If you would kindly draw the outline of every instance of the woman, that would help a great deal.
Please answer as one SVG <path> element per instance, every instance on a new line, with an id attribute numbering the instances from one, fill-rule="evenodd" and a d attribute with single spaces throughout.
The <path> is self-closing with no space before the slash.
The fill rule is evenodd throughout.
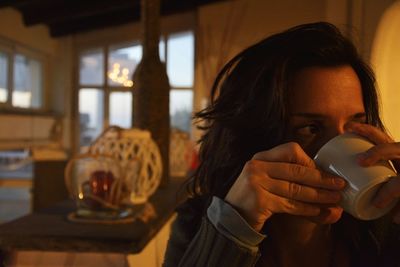
<path id="1" fill-rule="evenodd" d="M 367 166 L 381 159 L 391 159 L 395 164 L 400 155 L 400 144 L 393 142 L 385 132 L 378 113 L 378 104 L 372 71 L 361 59 L 352 44 L 333 25 L 322 22 L 298 26 L 270 37 L 246 49 L 231 60 L 219 74 L 212 89 L 212 101 L 209 107 L 197 114 L 197 118 L 204 122 L 205 133 L 201 140 L 200 158 L 201 164 L 188 185 L 193 196 L 179 209 L 167 250 L 164 266 L 379 266 L 397 266 L 400 262 L 396 257 L 399 234 L 395 222 L 399 222 L 400 212 L 395 208 L 393 212 L 376 221 L 360 221 L 343 212 L 339 204 L 340 192 L 347 185 L 343 179 L 317 170 L 312 158 L 321 146 L 336 135 L 346 132 L 353 132 L 368 138 L 377 145 L 359 157 L 359 163 Z M 394 179 L 381 189 L 373 204 L 382 208 L 400 195 L 400 179 Z"/>

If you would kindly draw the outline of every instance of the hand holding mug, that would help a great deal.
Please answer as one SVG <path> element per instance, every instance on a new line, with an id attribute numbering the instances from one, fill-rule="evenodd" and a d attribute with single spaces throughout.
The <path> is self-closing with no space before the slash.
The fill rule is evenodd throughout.
<path id="1" fill-rule="evenodd" d="M 257 153 L 251 160 L 246 163 L 240 175 L 235 182 L 226 196 L 225 200 L 232 205 L 255 230 L 260 231 L 266 221 L 275 213 L 286 213 L 299 216 L 309 217 L 322 223 L 332 223 L 336 221 L 340 218 L 342 210 L 338 205 L 340 198 L 340 192 L 344 187 L 346 183 L 342 178 L 324 173 L 317 169 L 312 159 L 308 157 L 301 147 L 296 143 L 291 142 L 277 146 L 269 150 Z"/>
<path id="2" fill-rule="evenodd" d="M 370 125 L 357 123 L 351 123 L 345 126 L 347 131 L 353 133 L 363 136 L 374 143 L 375 145 L 365 152 L 358 155 L 358 163 L 362 166 L 366 167 L 371 166 L 382 160 L 391 160 L 392 163 L 398 174 L 400 170 L 400 142 L 394 142 L 392 138 L 376 127 Z M 398 200 L 400 196 L 400 177 L 397 176 L 392 179 L 381 187 L 373 201 L 373 205 L 380 209 L 384 209 L 391 205 L 391 203 Z M 400 224 L 400 203 L 398 203 L 393 210 L 393 218 L 396 223 Z"/>

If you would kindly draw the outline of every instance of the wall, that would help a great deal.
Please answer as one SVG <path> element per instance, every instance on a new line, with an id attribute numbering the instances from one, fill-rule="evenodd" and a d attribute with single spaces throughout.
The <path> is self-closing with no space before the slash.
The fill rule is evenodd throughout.
<path id="1" fill-rule="evenodd" d="M 197 23 L 198 34 L 197 45 L 195 110 L 199 110 L 205 107 L 209 98 L 209 90 L 218 71 L 228 59 L 257 40 L 295 25 L 304 23 L 320 21 L 328 21 L 339 27 L 341 31 L 353 41 L 364 59 L 369 63 L 372 44 L 381 16 L 394 0 L 309 0 L 297 1 L 291 0 L 269 1 L 247 0 L 237 0 L 205 6 L 199 9 Z M 194 129 L 196 140 L 202 134 Z M 226 44 L 221 46 L 222 41 Z"/>
<path id="2" fill-rule="evenodd" d="M 394 0 L 378 0 L 380 1 L 372 0 L 364 0 L 362 8 L 363 17 L 362 22 L 362 37 L 363 41 L 360 45 L 360 49 L 363 55 L 370 61 L 371 59 L 372 48 L 377 31 L 378 26 L 383 15 L 386 10 L 396 1 Z"/>
<path id="3" fill-rule="evenodd" d="M 42 52 L 49 55 L 55 55 L 57 52 L 58 41 L 50 37 L 47 27 L 40 25 L 35 26 L 28 28 L 24 26 L 22 17 L 20 13 L 16 10 L 11 8 L 2 8 L 0 11 L 0 36 L 7 38 L 11 40 L 30 47 L 31 48 Z"/>
<path id="4" fill-rule="evenodd" d="M 45 134 L 37 135 L 36 131 L 24 132 L 22 130 L 28 123 L 32 129 L 50 129 L 48 122 L 56 119 L 62 118 L 68 105 L 65 105 L 65 95 L 71 88 L 67 78 L 71 70 L 66 62 L 70 56 L 68 52 L 68 43 L 50 37 L 47 26 L 41 25 L 33 26 L 28 28 L 24 26 L 23 19 L 19 11 L 11 8 L 2 8 L 0 11 L 0 41 L 13 47 L 17 46 L 22 48 L 39 54 L 45 60 L 47 73 L 48 74 L 44 82 L 45 86 L 45 108 L 44 113 L 40 113 L 24 112 L 19 112 L 18 115 L 12 113 L 12 111 L 6 113 L 2 112 L 0 119 L 0 124 L 4 133 L 12 133 L 19 129 L 20 131 L 15 134 L 11 134 L 8 139 L 2 138 L 8 142 L 8 147 L 3 146 L 3 150 L 9 148 L 10 140 L 14 141 L 15 147 L 19 147 L 19 141 L 23 136 L 24 142 L 27 146 L 36 145 L 35 139 L 42 139 Z M 12 125 L 19 122 L 25 125 Z M 63 147 L 69 144 L 62 143 Z M 9 123 L 10 119 L 14 123 Z M 1 143 L 0 139 L 0 148 L 2 148 Z M 18 118 L 16 121 L 12 118 Z M 50 136 L 49 132 L 46 136 Z"/>
<path id="5" fill-rule="evenodd" d="M 374 67 L 380 91 L 381 101 L 383 105 L 381 109 L 385 126 L 395 140 L 400 141 L 400 121 L 398 115 L 400 103 L 400 81 L 399 77 L 400 65 L 400 54 L 399 50 L 400 42 L 400 36 L 398 32 L 400 25 L 400 1 L 395 1 L 385 13 L 378 27 L 377 33 L 373 43 L 371 60 Z"/>

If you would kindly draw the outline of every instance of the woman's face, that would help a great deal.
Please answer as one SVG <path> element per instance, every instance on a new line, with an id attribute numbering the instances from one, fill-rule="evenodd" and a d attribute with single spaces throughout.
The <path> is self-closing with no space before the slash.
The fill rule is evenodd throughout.
<path id="1" fill-rule="evenodd" d="M 291 85 L 291 93 L 289 97 L 289 129 L 287 139 L 299 143 L 309 156 L 312 158 L 322 145 L 335 136 L 344 132 L 344 127 L 346 123 L 350 121 L 365 122 L 366 118 L 362 95 L 361 85 L 358 77 L 352 67 L 346 65 L 338 67 L 311 67 L 301 70 L 295 75 Z"/>

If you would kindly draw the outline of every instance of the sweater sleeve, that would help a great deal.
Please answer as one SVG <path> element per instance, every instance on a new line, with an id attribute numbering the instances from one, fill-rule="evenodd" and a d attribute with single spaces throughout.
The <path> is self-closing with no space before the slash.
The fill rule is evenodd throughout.
<path id="1" fill-rule="evenodd" d="M 172 226 L 172 233 L 169 240 L 163 266 L 166 267 L 179 266 L 183 267 L 202 266 L 238 266 L 242 267 L 249 266 L 254 266 L 260 255 L 258 248 L 258 244 L 264 239 L 263 235 L 257 233 L 242 221 L 243 219 L 226 203 L 219 199 L 214 198 L 207 211 L 207 216 L 201 217 L 200 207 L 195 207 L 193 202 L 185 208 L 178 210 L 178 216 Z M 196 214 L 196 216 L 191 215 Z"/>
<path id="2" fill-rule="evenodd" d="M 219 232 L 228 238 L 237 243 L 253 251 L 258 250 L 258 245 L 265 239 L 266 235 L 260 233 L 253 229 L 233 207 L 226 202 L 219 198 L 214 196 L 210 205 L 207 210 L 207 215 L 210 221 Z"/>
<path id="3" fill-rule="evenodd" d="M 168 242 L 166 252 L 164 258 L 163 267 L 177 267 L 189 245 L 198 231 L 200 227 L 201 220 L 205 206 L 205 200 L 198 198 L 190 198 L 178 207 L 177 212 L 177 216 L 172 224 L 171 229 L 171 233 Z"/>
<path id="4" fill-rule="evenodd" d="M 200 228 L 187 249 L 179 265 L 181 267 L 225 266 L 236 267 L 241 267 L 254 266 L 260 255 L 259 250 L 251 250 L 245 246 L 242 246 L 228 238 L 219 232 L 209 220 L 208 218 L 204 217 Z"/>

